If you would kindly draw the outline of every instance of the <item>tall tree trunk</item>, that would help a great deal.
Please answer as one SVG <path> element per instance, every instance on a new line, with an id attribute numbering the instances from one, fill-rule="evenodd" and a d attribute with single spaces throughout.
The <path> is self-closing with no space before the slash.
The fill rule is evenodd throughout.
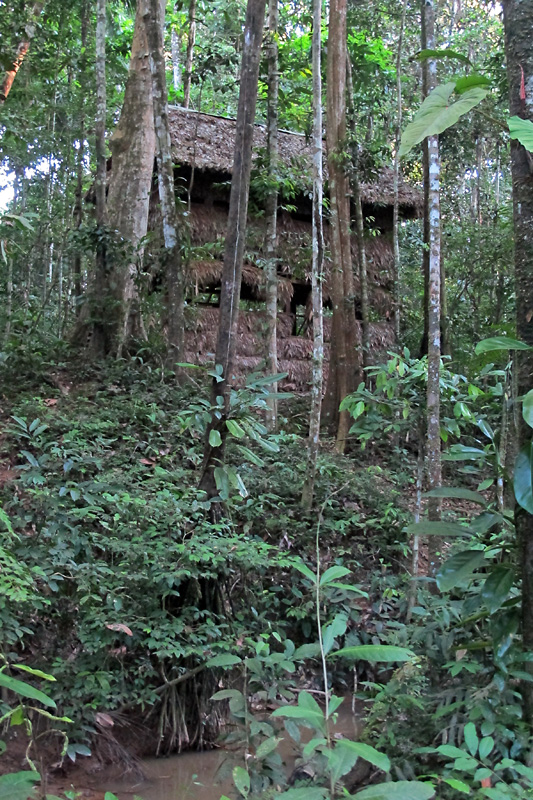
<path id="1" fill-rule="evenodd" d="M 364 233 L 364 223 L 359 174 L 359 145 L 355 143 L 354 151 L 353 168 L 351 179 L 355 212 L 359 269 L 360 297 L 362 358 L 363 368 L 370 365 L 370 341 L 369 318 L 370 305 L 369 300 L 368 274 Z M 366 373 L 364 373 L 364 378 L 366 382 Z"/>
<path id="2" fill-rule="evenodd" d="M 511 158 L 515 247 L 515 287 L 517 303 L 517 332 L 520 339 L 533 347 L 533 172 L 531 155 L 515 140 L 511 140 Z M 503 0 L 506 39 L 507 71 L 510 90 L 510 113 L 533 122 L 533 50 L 531 46 L 533 31 L 533 0 Z M 517 505 L 515 513 L 516 528 L 521 554 L 520 562 L 522 567 L 522 629 L 523 647 L 526 652 L 533 652 L 533 516 Z M 517 380 L 517 394 L 522 397 L 533 387 L 533 351 L 520 351 L 516 355 L 518 361 Z M 522 687 L 525 719 L 529 725 L 533 725 L 533 683 L 524 681 Z M 520 416 L 518 435 L 520 448 L 526 446 L 531 439 L 531 430 Z M 533 662 L 525 661 L 524 667 L 533 676 Z"/>
<path id="3" fill-rule="evenodd" d="M 440 362 L 441 358 L 440 337 L 440 301 L 441 297 L 440 280 L 441 263 L 440 254 L 441 241 L 440 200 L 440 161 L 438 136 L 429 136 L 427 140 L 429 184 L 427 209 L 429 242 L 428 303 L 428 370 L 427 393 L 427 425 L 426 446 L 427 486 L 429 490 L 437 489 L 441 483 L 440 396 Z M 435 49 L 434 16 L 434 0 L 423 0 L 423 13 L 425 20 L 426 40 L 428 49 Z M 439 543 L 436 537 L 430 537 L 429 546 L 429 566 L 430 574 L 434 575 L 437 567 L 437 553 Z M 440 500 L 432 497 L 428 501 L 428 518 L 433 521 L 440 520 Z M 428 59 L 428 92 L 436 86 L 436 62 Z"/>
<path id="4" fill-rule="evenodd" d="M 175 365 L 184 361 L 184 294 L 178 214 L 176 206 L 173 165 L 168 114 L 167 92 L 164 53 L 164 0 L 147 0 L 144 18 L 151 63 L 154 124 L 157 148 L 158 188 L 161 208 L 165 254 L 163 259 L 167 283 L 168 305 L 168 364 L 179 374 L 180 370 Z"/>
<path id="5" fill-rule="evenodd" d="M 93 326 L 91 344 L 91 352 L 94 357 L 101 358 L 106 354 L 105 308 L 103 313 L 97 311 L 100 301 L 100 287 L 105 286 L 106 276 L 106 250 L 104 233 L 106 222 L 106 178 L 107 168 L 105 135 L 106 131 L 106 0 L 98 0 L 97 7 L 96 42 L 96 73 L 97 95 L 95 133 L 96 176 L 95 185 L 97 238 L 96 257 L 96 280 L 92 287 L 91 307 Z"/>
<path id="6" fill-rule="evenodd" d="M 190 101 L 190 93 L 192 77 L 192 72 L 196 34 L 196 0 L 190 0 L 189 11 L 189 24 L 184 81 L 184 107 L 189 109 Z"/>
<path id="7" fill-rule="evenodd" d="M 107 265 L 108 296 L 110 301 L 107 344 L 109 349 L 121 355 L 125 342 L 131 337 L 145 337 L 135 279 L 137 271 L 137 261 L 143 257 L 141 242 L 147 233 L 149 205 L 155 154 L 155 140 L 151 74 L 144 21 L 145 0 L 138 0 L 132 49 L 124 100 L 119 122 L 111 138 L 112 167 L 107 200 L 107 222 L 110 229 L 116 231 L 130 250 L 124 257 L 115 259 Z"/>
<path id="8" fill-rule="evenodd" d="M 323 154 L 322 109 L 321 54 L 321 38 L 322 4 L 321 0 L 313 0 L 312 70 L 313 78 L 313 200 L 312 233 L 312 302 L 313 324 L 313 354 L 311 400 L 306 477 L 302 494 L 302 506 L 308 509 L 312 508 L 319 445 L 322 396 L 324 348 L 322 287 L 324 252 L 323 225 Z"/>
<path id="9" fill-rule="evenodd" d="M 340 404 L 347 394 L 355 389 L 357 365 L 356 356 L 356 346 L 358 337 L 355 317 L 352 262 L 351 257 L 349 180 L 341 157 L 346 137 L 346 81 L 347 61 L 346 38 L 346 0 L 331 0 L 330 6 L 327 61 L 327 140 L 330 206 L 331 252 L 332 261 L 330 294 L 333 308 L 332 334 L 328 383 L 324 411 L 327 421 L 336 423 L 336 448 L 340 453 L 344 451 L 350 423 L 347 411 L 339 411 Z"/>
<path id="10" fill-rule="evenodd" d="M 277 37 L 279 20 L 278 0 L 269 0 L 268 11 L 268 24 L 269 36 L 267 56 L 268 60 L 267 136 L 268 179 L 271 188 L 266 203 L 266 215 L 267 225 L 265 255 L 267 341 L 266 346 L 266 366 L 267 374 L 274 375 L 278 373 L 277 342 L 277 309 L 278 301 L 277 252 L 278 160 L 278 98 L 279 92 L 278 47 Z M 277 402 L 274 396 L 277 392 L 277 383 L 273 383 L 270 387 L 271 396 L 268 401 L 267 422 L 268 427 L 272 432 L 277 426 Z"/>
<path id="11" fill-rule="evenodd" d="M 5 72 L 0 91 L 0 107 L 6 101 L 16 76 L 20 68 L 29 49 L 31 41 L 34 36 L 37 21 L 42 11 L 44 4 L 44 0 L 40 0 L 34 3 L 25 28 L 25 35 L 18 45 L 15 57 L 11 65 Z"/>
<path id="12" fill-rule="evenodd" d="M 428 139 L 425 139 L 422 144 L 423 199 L 423 235 L 422 264 L 423 286 L 423 330 L 419 354 L 420 358 L 428 354 L 429 328 L 429 267 L 430 255 L 429 204 L 429 166 Z M 425 0 L 421 0 L 421 50 L 429 49 L 425 7 Z M 422 99 L 426 98 L 430 91 L 429 61 L 425 58 L 422 62 Z"/>
<path id="13" fill-rule="evenodd" d="M 399 240 L 399 183 L 400 165 L 399 152 L 402 123 L 402 53 L 407 5 L 407 0 L 403 0 L 402 13 L 398 38 L 396 64 L 396 80 L 397 104 L 394 161 L 394 171 L 393 238 L 393 254 L 394 258 L 393 271 L 394 330 L 396 346 L 399 347 L 400 339 L 400 322 L 401 318 L 400 299 L 400 270 L 401 266 Z"/>
<path id="14" fill-rule="evenodd" d="M 221 289 L 219 325 L 215 358 L 217 368 L 221 370 L 222 382 L 214 380 L 212 390 L 212 405 L 216 404 L 217 397 L 223 397 L 223 408 L 218 417 L 213 417 L 207 431 L 202 475 L 200 486 L 210 499 L 217 494 L 214 469 L 223 462 L 227 430 L 226 424 L 237 334 L 241 281 L 245 242 L 253 140 L 262 33 L 265 14 L 265 0 L 248 0 L 245 24 L 233 167 Z M 219 437 L 211 435 L 217 429 Z"/>
<path id="15" fill-rule="evenodd" d="M 88 12 L 87 1 L 83 0 L 81 11 L 81 47 L 80 74 L 78 78 L 82 86 L 82 90 L 80 94 L 79 127 L 79 134 L 76 167 L 76 183 L 74 213 L 75 225 L 79 231 L 83 222 L 83 187 L 85 144 L 85 137 L 86 133 L 85 126 L 85 83 L 87 60 L 86 54 L 88 22 Z M 81 273 L 82 269 L 82 260 L 79 246 L 74 255 L 72 270 L 73 274 L 75 315 L 78 316 L 81 307 L 82 285 Z"/>

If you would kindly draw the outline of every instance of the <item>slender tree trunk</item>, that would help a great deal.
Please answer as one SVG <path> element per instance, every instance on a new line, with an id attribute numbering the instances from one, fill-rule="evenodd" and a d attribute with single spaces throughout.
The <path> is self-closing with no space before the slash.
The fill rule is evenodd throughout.
<path id="1" fill-rule="evenodd" d="M 394 330 L 396 346 L 399 347 L 400 339 L 400 322 L 401 318 L 400 297 L 400 268 L 401 270 L 399 239 L 399 183 L 400 165 L 399 152 L 402 123 L 402 53 L 407 5 L 407 0 L 404 0 L 397 46 L 396 69 L 397 106 L 395 140 L 394 163 L 394 185 L 393 224 L 393 254 L 394 258 L 393 271 Z"/>
<path id="2" fill-rule="evenodd" d="M 106 0 L 98 0 L 97 7 L 96 42 L 96 79 L 97 91 L 95 133 L 96 178 L 95 183 L 96 215 L 96 223 L 98 235 L 96 251 L 96 280 L 92 288 L 93 294 L 90 301 L 93 325 L 92 329 L 91 352 L 94 357 L 102 358 L 106 353 L 105 308 L 103 316 L 99 308 L 101 287 L 105 285 L 106 279 L 106 250 L 104 233 L 106 224 L 106 178 L 107 168 L 105 135 L 106 131 L 106 114 L 107 110 L 106 89 Z"/>
<path id="3" fill-rule="evenodd" d="M 440 362 L 441 358 L 440 335 L 440 300 L 441 296 L 440 281 L 441 260 L 440 255 L 441 240 L 440 203 L 440 162 L 438 136 L 432 136 L 427 139 L 429 181 L 427 214 L 429 225 L 428 319 L 428 360 L 426 456 L 428 489 L 432 490 L 441 486 L 440 394 Z M 427 47 L 435 50 L 434 17 L 434 0 L 423 0 Z M 437 552 L 439 548 L 439 542 L 436 537 L 430 537 L 429 546 L 429 573 L 434 576 L 437 566 Z M 438 498 L 428 498 L 428 518 L 434 521 L 440 519 L 440 502 Z M 428 90 L 430 91 L 436 86 L 436 62 L 428 59 Z"/>
<path id="4" fill-rule="evenodd" d="M 313 500 L 317 460 L 319 447 L 322 398 L 324 347 L 322 286 L 324 254 L 323 225 L 323 158 L 322 113 L 321 50 L 321 38 L 322 4 L 321 0 L 313 0 L 312 72 L 313 76 L 313 206 L 312 229 L 312 302 L 313 324 L 313 357 L 310 418 L 306 478 L 302 494 L 302 504 L 304 508 L 311 509 Z"/>
<path id="5" fill-rule="evenodd" d="M 429 267 L 430 255 L 429 204 L 429 188 L 430 184 L 429 171 L 428 138 L 422 142 L 423 201 L 423 248 L 422 252 L 423 296 L 423 331 L 419 355 L 420 359 L 428 353 L 429 330 Z M 421 50 L 429 49 L 425 8 L 425 0 L 421 0 Z M 429 61 L 425 59 L 422 63 L 422 98 L 425 99 L 430 92 Z"/>
<path id="6" fill-rule="evenodd" d="M 278 46 L 277 39 L 279 19 L 278 0 L 269 0 L 268 11 L 268 27 L 269 31 L 268 52 L 267 146 L 268 176 L 271 188 L 266 203 L 266 217 L 267 225 L 265 255 L 267 343 L 266 350 L 266 364 L 267 374 L 274 375 L 278 373 L 277 339 L 277 310 L 278 300 L 277 255 L 278 157 L 278 99 L 279 91 Z M 277 402 L 275 396 L 271 396 L 268 401 L 267 422 L 269 430 L 274 431 L 277 426 Z M 271 395 L 277 394 L 277 382 L 270 386 Z"/>
<path id="7" fill-rule="evenodd" d="M 25 30 L 25 35 L 18 45 L 15 57 L 11 65 L 5 72 L 0 91 L 0 107 L 6 101 L 16 76 L 28 52 L 32 38 L 34 37 L 37 20 L 41 14 L 44 4 L 44 0 L 40 0 L 39 2 L 35 2 L 30 13 L 29 17 Z"/>
<path id="8" fill-rule="evenodd" d="M 221 370 L 222 382 L 214 381 L 212 389 L 212 406 L 216 405 L 217 397 L 223 397 L 223 406 L 217 419 L 214 415 L 207 431 L 202 475 L 200 486 L 210 498 L 216 496 L 215 468 L 224 462 L 224 454 L 227 431 L 226 424 L 237 334 L 241 281 L 245 242 L 253 140 L 261 44 L 265 12 L 265 0 L 248 0 L 245 24 L 233 167 L 221 289 L 219 325 L 216 350 L 216 367 Z M 212 435 L 216 429 L 219 437 Z"/>
<path id="9" fill-rule="evenodd" d="M 179 372 L 175 365 L 184 361 L 184 294 L 178 214 L 176 206 L 173 165 L 168 114 L 167 92 L 164 53 L 164 0 L 148 0 L 144 14 L 144 19 L 151 62 L 154 123 L 157 150 L 158 186 L 161 209 L 165 252 L 164 261 L 167 283 L 168 305 L 168 341 L 169 349 L 168 358 L 169 366 Z"/>
<path id="10" fill-rule="evenodd" d="M 196 0 L 190 0 L 189 11 L 189 25 L 187 46 L 185 72 L 184 79 L 184 107 L 189 109 L 190 101 L 190 93 L 192 77 L 192 72 L 196 34 Z"/>
<path id="11" fill-rule="evenodd" d="M 340 453 L 344 451 L 351 419 L 346 411 L 339 412 L 340 402 L 356 387 L 357 355 L 356 346 L 358 337 L 355 317 L 353 279 L 351 255 L 349 182 L 345 167 L 342 163 L 342 154 L 346 136 L 346 83 L 347 61 L 346 38 L 346 0 L 330 0 L 327 64 L 327 139 L 330 205 L 331 253 L 332 260 L 330 293 L 333 309 L 332 334 L 328 384 L 324 409 L 325 416 L 328 422 L 336 422 L 336 448 Z"/>
<path id="12" fill-rule="evenodd" d="M 82 53 L 80 65 L 80 74 L 78 78 L 82 85 L 82 90 L 80 94 L 80 122 L 76 169 L 76 183 L 74 212 L 75 226 L 79 231 L 83 223 L 83 188 L 85 141 L 85 81 L 87 61 L 86 54 L 88 22 L 88 12 L 86 0 L 83 1 L 81 11 L 81 43 Z M 74 255 L 73 264 L 74 304 L 76 318 L 81 308 L 82 284 L 81 276 L 82 262 L 80 248 L 78 247 Z"/>
<path id="13" fill-rule="evenodd" d="M 533 172 L 531 155 L 515 140 L 511 140 L 511 163 L 513 190 L 513 204 L 515 247 L 515 285 L 517 308 L 517 332 L 520 339 L 533 347 Z M 531 44 L 533 33 L 533 0 L 503 0 L 506 41 L 507 71 L 510 90 L 510 113 L 533 122 L 533 51 Z M 516 528 L 521 554 L 520 561 L 522 568 L 522 634 L 524 651 L 533 652 L 533 516 L 517 505 L 515 515 Z M 517 356 L 517 396 L 523 396 L 533 387 L 533 351 L 518 351 Z M 533 683 L 524 681 L 522 688 L 524 707 L 524 717 L 529 726 L 533 725 Z M 518 432 L 519 448 L 526 447 L 531 440 L 531 430 L 520 416 Z M 524 668 L 533 676 L 533 661 L 524 661 Z"/>
<path id="14" fill-rule="evenodd" d="M 152 81 L 144 21 L 145 0 L 138 0 L 129 71 L 124 100 L 119 122 L 111 138 L 112 167 L 107 200 L 107 222 L 110 229 L 117 232 L 121 240 L 125 243 L 126 251 L 121 257 L 108 258 L 106 283 L 109 302 L 107 332 L 107 349 L 121 355 L 125 344 L 131 337 L 145 338 L 136 283 L 137 264 L 143 255 L 142 241 L 147 232 L 150 194 L 153 175 L 155 148 L 154 116 L 152 94 Z"/>
<path id="15" fill-rule="evenodd" d="M 176 95 L 180 88 L 182 80 L 182 70 L 180 60 L 181 38 L 177 31 L 176 26 L 173 26 L 171 32 L 171 51 L 173 74 L 173 86 Z"/>

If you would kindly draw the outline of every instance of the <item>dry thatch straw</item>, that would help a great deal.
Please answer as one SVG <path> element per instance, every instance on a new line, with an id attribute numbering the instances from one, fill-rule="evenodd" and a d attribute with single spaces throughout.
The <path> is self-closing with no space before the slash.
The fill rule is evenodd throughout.
<path id="1" fill-rule="evenodd" d="M 171 107 L 169 111 L 169 119 L 173 160 L 177 164 L 193 167 L 199 170 L 228 175 L 232 175 L 236 124 L 237 120 L 203 113 L 179 107 Z M 309 177 L 312 158 L 312 148 L 305 135 L 280 130 L 279 137 L 279 156 L 281 164 L 287 167 L 302 164 L 308 167 Z M 392 169 L 384 168 L 377 172 L 372 183 L 363 183 L 361 187 L 362 201 L 367 204 L 392 206 L 394 199 Z M 416 189 L 401 181 L 399 195 L 401 207 L 405 210 L 410 209 L 411 213 L 419 209 L 421 205 L 420 193 Z M 258 152 L 266 148 L 266 128 L 262 125 L 256 125 L 254 129 L 254 157 L 257 158 Z M 303 183 L 310 185 L 310 178 L 302 174 Z"/>
<path id="2" fill-rule="evenodd" d="M 220 285 L 223 269 L 223 261 L 208 258 L 207 260 L 195 260 L 189 263 L 186 274 L 186 284 L 194 289 L 196 294 L 209 290 L 213 291 Z M 242 272 L 242 284 L 249 289 L 254 300 L 261 301 L 266 300 L 266 284 L 264 271 L 251 264 L 244 264 Z M 293 293 L 293 287 L 291 281 L 283 276 L 278 277 L 278 295 L 280 302 L 285 303 L 291 300 Z"/>

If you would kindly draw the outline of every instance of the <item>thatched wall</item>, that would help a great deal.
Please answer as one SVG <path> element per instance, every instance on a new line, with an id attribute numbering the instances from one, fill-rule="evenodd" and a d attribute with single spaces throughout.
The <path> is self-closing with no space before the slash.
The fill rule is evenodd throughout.
<path id="1" fill-rule="evenodd" d="M 278 313 L 278 364 L 279 372 L 287 372 L 288 376 L 280 385 L 284 390 L 299 393 L 308 393 L 311 377 L 312 342 L 309 330 L 305 336 L 292 336 L 294 318 L 292 314 Z M 260 371 L 264 365 L 265 331 L 265 315 L 260 312 L 246 312 L 240 311 L 236 350 L 236 366 L 235 373 L 236 383 L 242 385 L 249 374 Z M 189 306 L 185 344 L 187 361 L 199 365 L 206 365 L 214 363 L 219 316 L 219 309 L 213 306 Z M 377 361 L 380 356 L 393 346 L 393 329 L 389 323 L 375 323 L 370 325 L 370 344 L 373 360 Z M 327 378 L 331 324 L 331 319 L 327 317 L 324 321 L 325 349 L 325 373 Z M 360 343 L 360 328 L 358 329 Z"/>

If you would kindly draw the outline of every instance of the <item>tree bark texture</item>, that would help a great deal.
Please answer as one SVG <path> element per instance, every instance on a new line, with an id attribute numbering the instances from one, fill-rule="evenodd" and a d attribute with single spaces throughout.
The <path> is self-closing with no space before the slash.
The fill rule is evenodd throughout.
<path id="1" fill-rule="evenodd" d="M 169 124 L 164 49 L 164 0 L 147 0 L 144 16 L 144 21 L 149 49 L 152 80 L 154 127 L 156 140 L 158 178 L 158 188 L 162 219 L 164 247 L 163 263 L 167 286 L 168 308 L 168 363 L 179 375 L 179 369 L 174 366 L 184 361 L 184 292 L 178 212 L 176 206 L 174 175 Z"/>
<path id="2" fill-rule="evenodd" d="M 351 254 L 350 225 L 350 204 L 349 181 L 343 158 L 343 150 L 346 138 L 346 83 L 347 61 L 346 34 L 346 0 L 332 0 L 330 4 L 327 61 L 327 141 L 330 203 L 331 253 L 331 299 L 333 308 L 332 335 L 328 385 L 324 405 L 324 412 L 327 423 L 336 429 L 336 449 L 340 452 L 344 451 L 350 423 L 347 411 L 339 412 L 340 403 L 355 388 L 357 367 L 357 328 L 355 318 L 353 274 Z"/>
<path id="3" fill-rule="evenodd" d="M 533 168 L 532 155 L 515 140 L 511 140 L 511 158 L 515 247 L 515 278 L 517 313 L 517 337 L 533 347 Z M 533 34 L 533 0 L 505 0 L 503 4 L 507 62 L 511 114 L 533 122 L 533 49 L 531 45 Z M 523 647 L 526 652 L 533 652 L 533 516 L 517 505 L 515 513 L 517 536 L 521 552 L 522 578 L 522 627 Z M 533 387 L 533 352 L 519 351 L 517 355 L 517 396 L 525 395 Z M 533 725 L 533 692 L 531 682 L 523 682 L 524 717 L 529 724 Z M 525 447 L 531 440 L 531 430 L 520 416 L 518 432 L 519 448 Z M 533 662 L 524 662 L 524 668 L 533 675 Z"/>
<path id="4" fill-rule="evenodd" d="M 83 90 L 80 94 L 79 129 L 79 140 L 76 165 L 76 183 L 74 213 L 76 229 L 80 229 L 83 222 L 83 187 L 85 143 L 86 132 L 85 127 L 86 122 L 85 113 L 85 93 Z M 81 307 L 80 303 L 82 294 L 82 259 L 79 247 L 74 254 L 72 272 L 73 272 L 74 310 L 77 317 Z M 87 2 L 83 1 L 81 11 L 81 43 L 82 51 L 79 80 L 84 86 L 87 64 L 86 50 L 87 44 L 88 16 Z"/>
<path id="5" fill-rule="evenodd" d="M 427 137 L 428 169 L 429 180 L 427 212 L 429 240 L 428 307 L 428 364 L 426 457 L 428 490 L 437 489 L 441 484 L 440 394 L 440 369 L 441 353 L 440 330 L 440 301 L 441 297 L 440 278 L 441 261 L 440 256 L 441 239 L 440 202 L 440 162 L 438 136 Z M 434 17 L 434 0 L 423 0 L 427 47 L 435 50 Z M 435 537 L 430 537 L 429 546 L 429 570 L 432 575 L 436 572 L 438 542 Z M 440 519 L 440 502 L 438 498 L 428 498 L 428 518 L 434 521 Z M 436 86 L 436 62 L 428 59 L 428 92 Z"/>
<path id="6" fill-rule="evenodd" d="M 25 35 L 18 45 L 16 54 L 11 65 L 5 72 L 0 91 L 0 106 L 4 104 L 10 92 L 15 79 L 29 50 L 31 41 L 35 34 L 36 24 L 44 6 L 44 0 L 34 3 L 25 29 Z"/>
<path id="7" fill-rule="evenodd" d="M 309 510 L 312 506 L 319 446 L 322 397 L 324 348 L 322 287 L 324 254 L 323 221 L 323 153 L 322 108 L 321 53 L 321 36 L 322 4 L 321 0 L 313 0 L 312 68 L 313 80 L 313 213 L 312 220 L 312 277 L 313 345 L 313 354 L 310 419 L 306 477 L 302 494 L 302 506 Z"/>
<path id="8" fill-rule="evenodd" d="M 398 347 L 400 342 L 400 320 L 401 316 L 400 301 L 400 270 L 401 266 L 399 240 L 399 181 L 400 167 L 399 150 L 401 137 L 402 119 L 402 54 L 407 4 L 407 0 L 404 0 L 397 45 L 396 70 L 397 109 L 396 118 L 393 189 L 394 193 L 393 214 L 393 292 L 394 314 L 394 330 L 396 346 Z"/>
<path id="9" fill-rule="evenodd" d="M 109 310 L 108 339 L 112 348 L 120 355 L 127 339 L 132 336 L 142 337 L 144 333 L 138 302 L 138 294 L 135 282 L 138 259 L 142 257 L 141 242 L 147 233 L 149 204 L 155 153 L 155 137 L 152 92 L 152 81 L 144 21 L 145 0 L 138 0 L 131 57 L 124 101 L 119 122 L 111 139 L 112 165 L 107 202 L 107 222 L 109 227 L 117 232 L 129 251 L 122 258 L 118 257 L 107 266 L 109 287 L 112 302 Z"/>
<path id="10" fill-rule="evenodd" d="M 252 151 L 262 34 L 265 14 L 265 0 L 248 0 L 244 33 L 244 44 L 242 53 L 241 76 L 237 117 L 233 167 L 221 289 L 218 333 L 215 360 L 223 379 L 220 383 L 214 380 L 212 390 L 212 405 L 216 406 L 218 396 L 224 400 L 218 417 L 214 416 L 208 428 L 204 454 L 203 471 L 200 486 L 210 498 L 216 496 L 215 468 L 223 462 L 227 430 L 226 423 L 236 343 L 242 270 L 246 235 L 247 212 L 252 161 Z M 210 445 L 210 432 L 216 428 L 220 435 L 220 444 L 215 446 Z"/>
<path id="11" fill-rule="evenodd" d="M 278 301 L 277 252 L 278 160 L 278 105 L 279 87 L 278 44 L 277 39 L 279 19 L 279 11 L 278 0 L 269 0 L 268 13 L 268 27 L 269 35 L 267 55 L 268 71 L 267 122 L 267 150 L 269 193 L 267 198 L 265 211 L 267 224 L 265 254 L 267 340 L 266 345 L 266 374 L 276 375 L 278 371 L 277 346 L 277 309 Z M 272 431 L 277 428 L 277 403 L 275 397 L 271 396 L 268 400 L 267 421 L 268 428 Z M 277 393 L 277 383 L 273 383 L 269 388 L 272 396 Z"/>
<path id="12" fill-rule="evenodd" d="M 189 25 L 187 45 L 184 81 L 184 107 L 189 109 L 190 101 L 190 93 L 192 78 L 192 73 L 194 54 L 194 50 L 196 35 L 196 0 L 190 0 L 189 11 Z"/>
<path id="13" fill-rule="evenodd" d="M 98 0 L 97 5 L 95 74 L 96 80 L 95 156 L 96 162 L 95 196 L 97 236 L 95 281 L 93 282 L 90 303 L 92 327 L 92 336 L 90 347 L 92 357 L 103 358 L 107 351 L 106 310 L 101 307 L 100 287 L 106 284 L 106 248 L 104 232 L 106 221 L 106 179 L 107 175 L 106 144 L 106 112 L 107 108 L 106 93 L 106 0 Z"/>

